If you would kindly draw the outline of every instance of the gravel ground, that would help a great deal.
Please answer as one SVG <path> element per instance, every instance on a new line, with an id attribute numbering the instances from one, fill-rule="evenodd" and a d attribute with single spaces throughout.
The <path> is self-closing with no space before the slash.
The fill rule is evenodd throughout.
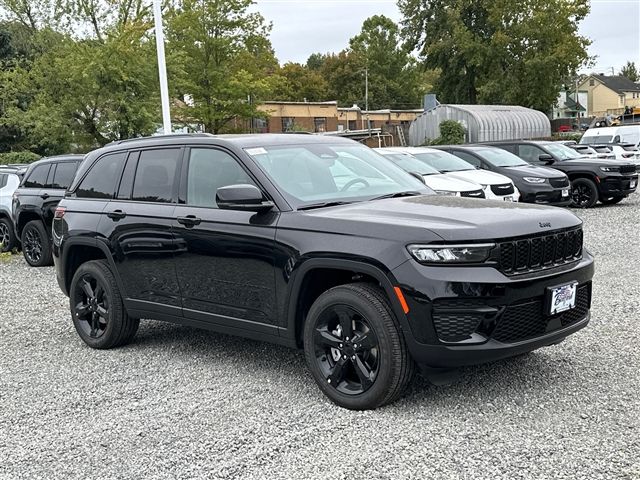
<path id="1" fill-rule="evenodd" d="M 592 324 L 559 345 L 520 358 L 464 369 L 459 382 L 438 388 L 418 378 L 406 396 L 395 404 L 370 412 L 353 412 L 338 408 L 323 397 L 308 374 L 302 353 L 284 348 L 158 322 L 144 322 L 134 344 L 112 351 L 94 351 L 83 345 L 70 322 L 66 298 L 59 292 L 52 268 L 28 269 L 20 256 L 0 264 L 0 478 L 331 478 L 500 479 L 537 478 L 640 479 L 640 283 L 636 265 L 640 257 L 640 194 L 618 205 L 577 212 L 585 219 L 586 243 L 597 259 Z"/>

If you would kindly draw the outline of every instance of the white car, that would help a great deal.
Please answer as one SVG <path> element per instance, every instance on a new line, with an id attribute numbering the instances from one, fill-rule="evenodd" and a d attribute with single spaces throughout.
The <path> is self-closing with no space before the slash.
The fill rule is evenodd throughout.
<path id="1" fill-rule="evenodd" d="M 440 195 L 468 197 L 471 198 L 485 198 L 485 194 L 481 185 L 463 180 L 447 174 L 443 174 L 434 168 L 409 154 L 398 151 L 388 148 L 378 148 L 376 151 L 404 170 L 413 174 L 417 174 L 422 176 L 426 185 Z"/>
<path id="2" fill-rule="evenodd" d="M 501 174 L 485 170 L 480 170 L 456 156 L 440 150 L 426 147 L 390 147 L 385 150 L 407 153 L 442 173 L 460 180 L 471 182 L 480 185 L 487 199 L 491 199 L 517 202 L 520 198 L 520 193 L 513 183 L 511 179 Z M 500 192 L 501 190 L 506 192 L 504 194 L 494 193 L 494 191 Z"/>

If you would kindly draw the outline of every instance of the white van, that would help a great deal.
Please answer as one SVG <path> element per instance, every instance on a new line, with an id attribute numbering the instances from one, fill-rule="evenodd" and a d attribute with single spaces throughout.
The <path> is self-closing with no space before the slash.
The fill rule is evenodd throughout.
<path id="1" fill-rule="evenodd" d="M 627 144 L 632 144 L 636 146 L 640 145 L 640 125 L 623 125 L 623 126 L 592 128 L 588 129 L 584 134 L 579 143 L 582 144 L 618 144 L 622 143 Z"/>

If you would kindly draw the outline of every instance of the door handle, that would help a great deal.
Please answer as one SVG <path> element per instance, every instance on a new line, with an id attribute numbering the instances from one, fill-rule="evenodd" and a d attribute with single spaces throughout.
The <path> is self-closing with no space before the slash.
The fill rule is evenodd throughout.
<path id="1" fill-rule="evenodd" d="M 190 227 L 201 224 L 201 219 L 193 215 L 186 215 L 188 216 L 181 217 L 177 217 L 177 221 L 181 224 L 185 225 L 186 227 Z"/>
<path id="2" fill-rule="evenodd" d="M 50 195 L 46 193 L 40 195 L 41 198 L 46 200 L 47 199 L 51 196 Z"/>
<path id="3" fill-rule="evenodd" d="M 119 220 L 126 217 L 126 213 L 121 210 L 118 209 L 108 213 L 107 214 L 108 217 L 114 220 Z"/>

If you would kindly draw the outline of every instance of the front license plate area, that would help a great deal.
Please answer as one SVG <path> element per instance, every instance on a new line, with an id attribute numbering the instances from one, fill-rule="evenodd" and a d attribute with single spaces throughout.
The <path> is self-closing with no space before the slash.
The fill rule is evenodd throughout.
<path id="1" fill-rule="evenodd" d="M 547 292 L 546 313 L 551 316 L 574 308 L 576 304 L 576 300 L 577 282 L 573 282 L 571 283 L 565 284 L 553 287 L 548 287 Z"/>
<path id="2" fill-rule="evenodd" d="M 504 199 L 502 200 L 506 201 L 513 202 L 514 200 L 513 196 L 506 196 L 502 198 Z"/>
<path id="3" fill-rule="evenodd" d="M 568 197 L 569 195 L 569 189 L 563 189 L 562 192 L 562 197 Z"/>
<path id="4" fill-rule="evenodd" d="M 630 184 L 630 188 L 635 188 L 636 186 L 637 181 L 635 180 L 631 180 Z"/>

